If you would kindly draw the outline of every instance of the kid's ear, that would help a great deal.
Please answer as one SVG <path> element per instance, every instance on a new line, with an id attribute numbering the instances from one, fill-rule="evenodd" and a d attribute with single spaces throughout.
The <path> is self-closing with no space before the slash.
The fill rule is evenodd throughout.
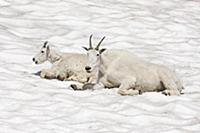
<path id="1" fill-rule="evenodd" d="M 106 48 L 102 48 L 99 52 L 101 55 L 106 49 Z"/>
<path id="2" fill-rule="evenodd" d="M 81 47 L 86 50 L 87 52 L 88 50 L 89 49 L 83 46 Z"/>
<path id="3" fill-rule="evenodd" d="M 47 54 L 48 56 L 50 52 L 50 48 L 48 44 L 47 48 L 47 52 L 46 50 Z"/>

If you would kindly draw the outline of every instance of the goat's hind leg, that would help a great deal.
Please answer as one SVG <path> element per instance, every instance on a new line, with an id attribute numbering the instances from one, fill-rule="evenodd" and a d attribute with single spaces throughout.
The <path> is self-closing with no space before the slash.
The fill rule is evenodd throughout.
<path id="1" fill-rule="evenodd" d="M 165 89 L 162 93 L 166 95 L 170 95 L 168 96 L 175 95 L 180 95 L 180 90 L 179 92 L 178 87 L 176 83 L 173 79 L 174 78 L 172 78 L 169 76 L 165 74 L 162 74 L 161 77 L 161 81 Z"/>
<path id="2" fill-rule="evenodd" d="M 140 91 L 139 90 L 135 90 L 136 78 L 128 78 L 130 79 L 123 80 L 119 88 L 118 93 L 118 94 L 126 96 L 124 95 L 130 95 L 131 96 L 140 94 Z"/>

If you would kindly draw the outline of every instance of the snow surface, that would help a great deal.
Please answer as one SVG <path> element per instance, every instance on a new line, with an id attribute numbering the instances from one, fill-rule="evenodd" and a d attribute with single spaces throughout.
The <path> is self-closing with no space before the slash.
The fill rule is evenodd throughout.
<path id="1" fill-rule="evenodd" d="M 162 133 L 200 133 L 200 68 L 200 0 L 0 0 L 0 133 Z M 69 86 L 71 82 L 63 82 L 55 80 L 47 80 L 43 79 L 33 74 L 45 67 L 49 67 L 48 63 L 37 66 L 32 62 L 32 58 L 45 40 L 50 41 L 54 47 L 62 51 L 85 52 L 80 47 L 88 45 L 88 38 L 90 34 L 94 34 L 94 40 L 97 41 L 104 35 L 107 37 L 103 45 L 108 48 L 118 48 L 129 49 L 137 55 L 150 61 L 156 63 L 163 64 L 175 70 L 182 80 L 185 87 L 185 95 L 179 96 L 167 97 L 159 93 L 146 93 L 142 95 L 134 96 L 119 96 L 116 89 L 111 90 L 103 89 L 92 91 L 73 91 Z"/>

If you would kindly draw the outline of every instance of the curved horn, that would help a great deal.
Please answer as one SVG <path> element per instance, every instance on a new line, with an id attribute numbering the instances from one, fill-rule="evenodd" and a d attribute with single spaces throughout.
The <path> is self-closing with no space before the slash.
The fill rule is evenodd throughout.
<path id="1" fill-rule="evenodd" d="M 99 48 L 101 44 L 105 38 L 105 35 L 100 41 L 98 44 L 95 49 L 98 50 L 99 50 Z"/>
<path id="2" fill-rule="evenodd" d="M 43 46 L 45 49 L 48 43 L 48 41 L 45 41 Z"/>
<path id="3" fill-rule="evenodd" d="M 89 38 L 89 49 L 92 49 L 92 35 L 93 37 L 92 33 Z"/>

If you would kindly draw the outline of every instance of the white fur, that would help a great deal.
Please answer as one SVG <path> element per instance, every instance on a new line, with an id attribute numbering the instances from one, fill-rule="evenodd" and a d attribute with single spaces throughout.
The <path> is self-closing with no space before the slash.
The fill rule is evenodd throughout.
<path id="1" fill-rule="evenodd" d="M 118 93 L 122 95 L 135 95 L 140 93 L 140 91 L 142 92 L 159 91 L 163 91 L 164 94 L 169 95 L 180 95 L 181 91 L 183 87 L 180 81 L 177 77 L 175 73 L 167 68 L 167 67 L 146 62 L 135 56 L 131 53 L 127 51 L 121 50 L 107 50 L 101 54 L 102 50 L 103 49 L 99 50 L 92 49 L 87 51 L 89 61 L 86 66 L 91 68 L 90 72 L 95 71 L 93 70 L 99 71 L 99 76 L 94 80 L 90 82 L 97 83 L 101 83 L 106 87 L 108 88 L 119 87 Z"/>
<path id="2" fill-rule="evenodd" d="M 41 70 L 40 77 L 43 78 L 51 79 L 56 78 L 60 80 L 66 80 L 77 81 L 81 83 L 87 83 L 88 79 L 92 76 L 86 72 L 84 68 L 86 66 L 87 60 L 87 56 L 83 54 L 75 53 L 65 53 L 57 52 L 53 50 L 51 50 L 49 45 L 43 45 L 42 49 L 40 51 L 33 59 L 33 60 L 36 64 L 40 64 L 45 62 L 46 61 L 50 61 L 48 62 L 52 63 L 52 67 L 49 69 L 45 69 Z"/>

